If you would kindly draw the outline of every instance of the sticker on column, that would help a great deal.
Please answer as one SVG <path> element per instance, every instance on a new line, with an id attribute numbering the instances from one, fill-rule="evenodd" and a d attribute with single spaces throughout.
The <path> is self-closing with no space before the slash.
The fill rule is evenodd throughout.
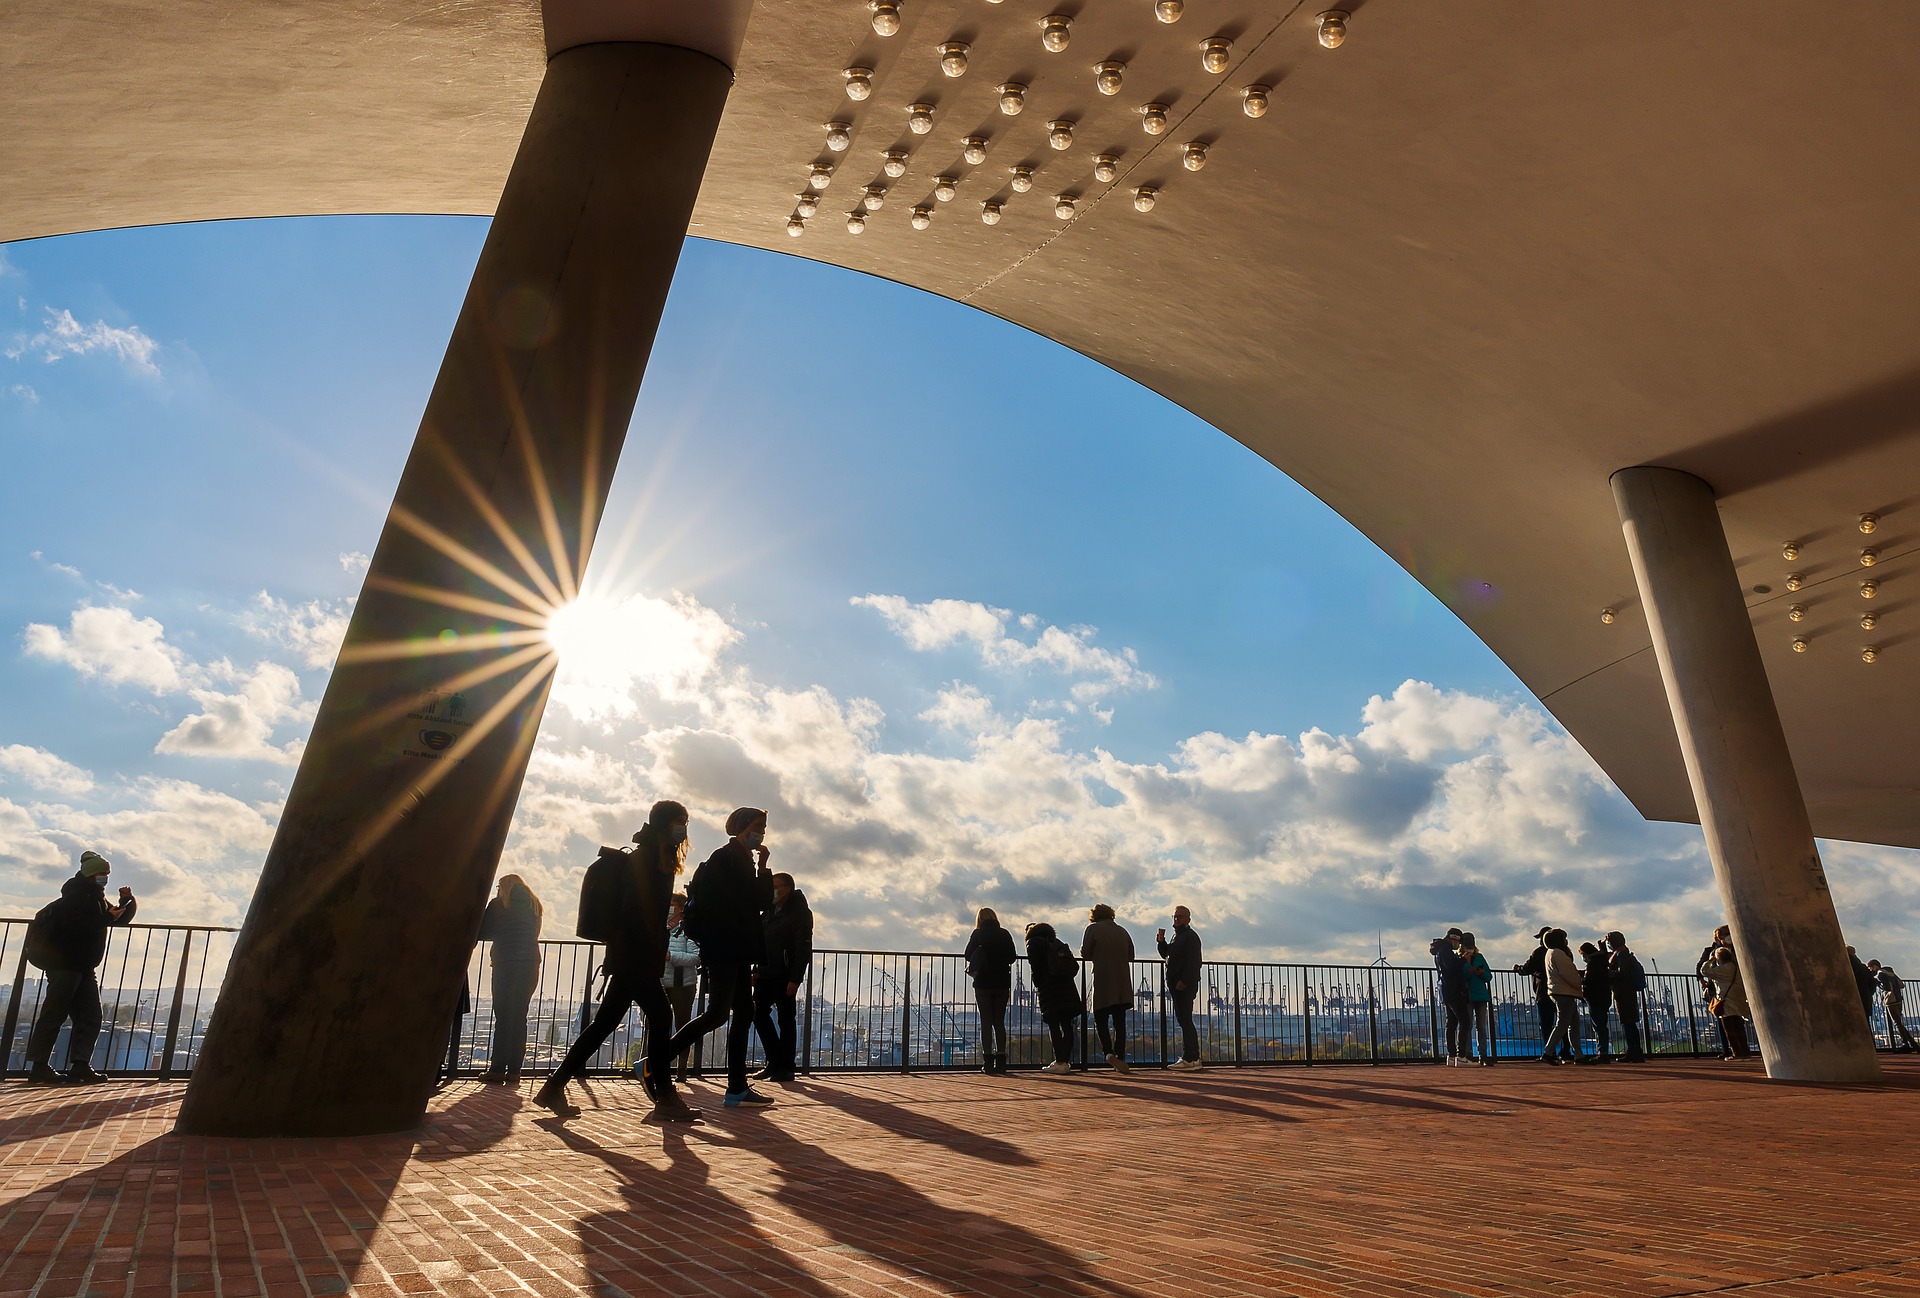
<path id="1" fill-rule="evenodd" d="M 429 691 L 424 697 L 420 707 L 407 715 L 408 734 L 403 743 L 402 754 L 409 757 L 437 761 L 457 742 L 461 735 L 472 723 L 466 719 L 468 701 L 462 692 Z"/>

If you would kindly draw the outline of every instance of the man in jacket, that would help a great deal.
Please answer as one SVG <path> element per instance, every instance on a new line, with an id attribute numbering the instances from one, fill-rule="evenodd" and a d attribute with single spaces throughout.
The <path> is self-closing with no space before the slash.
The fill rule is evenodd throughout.
<path id="1" fill-rule="evenodd" d="M 1458 928 L 1450 928 L 1444 937 L 1432 940 L 1430 949 L 1437 971 L 1439 990 L 1445 1013 L 1446 1063 L 1454 1067 L 1471 1055 L 1470 1030 L 1470 1010 L 1465 961 L 1458 951 L 1464 932 Z"/>
<path id="2" fill-rule="evenodd" d="M 1850 945 L 1846 948 L 1850 965 L 1864 1012 L 1870 1024 L 1877 985 L 1875 975 L 1868 965 L 1859 958 L 1855 948 Z"/>
<path id="3" fill-rule="evenodd" d="M 1646 987 L 1646 976 L 1643 965 L 1629 949 L 1623 934 L 1613 930 L 1602 939 L 1609 951 L 1608 965 L 1615 1012 L 1620 1021 L 1626 1047 L 1623 1062 L 1638 1063 L 1645 1061 L 1640 1025 L 1642 997 Z"/>
<path id="4" fill-rule="evenodd" d="M 796 1016 L 798 991 L 807 976 L 812 954 L 813 917 L 804 893 L 796 889 L 791 874 L 779 873 L 771 875 L 772 907 L 763 914 L 764 958 L 755 979 L 755 1024 L 766 1060 L 765 1075 L 771 1081 L 784 1083 L 794 1081 L 797 1055 Z"/>
<path id="5" fill-rule="evenodd" d="M 722 1024 L 728 1025 L 726 1107 L 771 1104 L 773 1100 L 749 1087 L 746 1069 L 748 1038 L 754 1019 L 753 973 L 765 955 L 765 938 L 761 915 L 772 906 L 772 877 L 767 868 L 767 812 L 757 808 L 738 808 L 725 823 L 730 840 L 701 864 L 689 884 L 685 927 L 699 945 L 708 989 L 708 1009 L 674 1035 L 669 1054 L 676 1055 Z"/>
<path id="6" fill-rule="evenodd" d="M 1868 962 L 1868 968 L 1874 975 L 1880 991 L 1889 1026 L 1889 1043 L 1896 1052 L 1910 1052 L 1916 1049 L 1915 1037 L 1904 1020 L 1904 983 L 1892 967 L 1875 960 Z"/>
<path id="7" fill-rule="evenodd" d="M 1181 1058 L 1169 1065 L 1170 1070 L 1190 1071 L 1202 1068 L 1198 1036 L 1193 1017 L 1194 1000 L 1199 989 L 1203 961 L 1201 940 L 1191 927 L 1191 915 L 1188 907 L 1180 906 L 1173 913 L 1174 935 L 1170 942 L 1165 929 L 1157 930 L 1156 940 L 1159 953 L 1165 962 L 1165 985 L 1182 1035 Z"/>
<path id="8" fill-rule="evenodd" d="M 78 873 L 63 884 L 59 898 L 36 917 L 30 932 L 36 961 L 46 973 L 46 987 L 27 1047 L 30 1082 L 37 1085 L 85 1084 L 104 1080 L 91 1066 L 91 1058 L 103 1020 L 95 971 L 104 958 L 108 927 L 130 924 L 138 907 L 129 888 L 119 888 L 119 905 L 108 903 L 104 885 L 112 866 L 104 857 L 90 850 L 82 853 Z M 61 1027 L 71 1021 L 66 1074 L 55 1071 L 49 1062 Z"/>

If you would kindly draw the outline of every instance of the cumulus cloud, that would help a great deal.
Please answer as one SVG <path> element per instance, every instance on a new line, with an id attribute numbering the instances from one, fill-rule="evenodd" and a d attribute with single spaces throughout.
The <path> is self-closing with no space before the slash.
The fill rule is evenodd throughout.
<path id="1" fill-rule="evenodd" d="M 89 772 L 62 759 L 47 750 L 19 744 L 0 747 L 0 780 L 14 781 L 52 792 L 63 794 L 83 793 L 94 787 L 93 777 Z"/>
<path id="2" fill-rule="evenodd" d="M 364 552 L 353 551 L 341 553 L 337 557 L 338 561 L 345 572 L 350 575 L 361 575 L 367 572 L 370 566 L 370 556 Z"/>
<path id="3" fill-rule="evenodd" d="M 290 650 L 306 668 L 329 669 L 338 654 L 347 629 L 354 601 L 350 599 L 317 600 L 293 604 L 279 600 L 263 590 L 256 595 L 252 605 L 242 619 L 242 625 L 254 636 Z"/>
<path id="4" fill-rule="evenodd" d="M 155 360 L 159 345 L 137 326 L 113 326 L 100 319 L 84 325 L 68 310 L 48 307 L 41 329 L 30 335 L 19 335 L 5 353 L 11 359 L 30 357 L 51 364 L 66 358 L 99 352 L 118 358 L 130 371 L 156 377 L 161 372 Z"/>
<path id="5" fill-rule="evenodd" d="M 296 764 L 305 746 L 302 739 L 275 746 L 270 737 L 277 726 L 292 720 L 310 720 L 315 706 L 302 701 L 299 678 L 288 668 L 278 663 L 260 662 L 231 692 L 208 688 L 194 688 L 189 694 L 201 707 L 200 713 L 185 719 L 161 737 L 154 751 L 165 754 L 267 761 L 287 765 Z"/>
<path id="6" fill-rule="evenodd" d="M 1045 624 L 1032 614 L 1020 615 L 976 602 L 944 599 L 915 604 L 898 595 L 870 594 L 851 599 L 853 606 L 874 609 L 911 648 L 925 652 L 966 644 L 975 649 L 986 666 L 999 670 L 1046 669 L 1076 679 L 1070 691 L 1076 701 L 1089 704 L 1112 693 L 1155 688 L 1157 680 L 1139 666 L 1135 651 L 1127 647 L 1116 652 L 1092 644 L 1097 628 L 1080 626 L 1067 629 Z M 1033 635 L 1025 640 L 1009 631 L 1010 622 Z"/>
<path id="7" fill-rule="evenodd" d="M 72 612 L 66 632 L 48 624 L 29 624 L 24 633 L 25 652 L 30 656 L 66 664 L 84 676 L 118 684 L 136 685 L 158 694 L 184 689 L 186 657 L 165 641 L 163 625 L 151 617 L 137 617 L 126 608 L 84 606 Z"/>
<path id="8" fill-rule="evenodd" d="M 8 391 L 12 397 L 29 406 L 38 404 L 40 400 L 38 392 L 30 385 L 22 383 L 16 383 L 9 386 Z"/>
<path id="9" fill-rule="evenodd" d="M 740 636 L 720 615 L 689 596 L 676 592 L 660 598 L 639 594 L 617 597 L 587 595 L 558 611 L 547 630 L 560 658 L 552 695 L 553 703 L 580 720 L 604 723 L 635 716 L 647 698 L 687 701 L 715 674 L 722 653 Z"/>

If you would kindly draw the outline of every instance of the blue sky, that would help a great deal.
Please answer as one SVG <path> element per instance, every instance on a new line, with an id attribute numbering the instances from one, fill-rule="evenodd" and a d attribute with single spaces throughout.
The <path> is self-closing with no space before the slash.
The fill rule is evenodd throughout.
<path id="1" fill-rule="evenodd" d="M 1640 924 L 1678 959 L 1715 910 L 1695 830 L 1644 825 L 1486 649 L 1393 562 L 1282 474 L 1203 422 L 1096 364 L 967 307 L 798 259 L 696 241 L 688 244 L 631 431 L 591 574 L 608 598 L 685 652 L 630 667 L 550 711 L 508 859 L 557 899 L 591 850 L 655 796 L 683 795 L 710 821 L 732 801 L 791 807 L 788 867 L 811 877 L 827 936 L 899 946 L 948 942 L 971 905 L 996 904 L 1058 921 L 1103 898 L 1148 928 L 1177 896 L 1204 895 L 1226 946 L 1290 956 L 1371 954 L 1376 932 L 1409 953 L 1428 929 L 1462 921 L 1508 941 L 1536 921 Z M 143 919 L 238 916 L 347 609 L 413 433 L 486 226 L 469 218 L 354 218 L 225 223 L 79 235 L 0 248 L 0 899 L 17 912 L 51 887 L 83 845 L 110 844 L 151 901 Z M 1833 863 L 1844 903 L 1851 860 L 1861 895 L 1885 895 L 1901 854 L 1845 848 Z M 1878 941 L 1905 941 L 1913 928 L 1907 904 L 1872 921 Z"/>

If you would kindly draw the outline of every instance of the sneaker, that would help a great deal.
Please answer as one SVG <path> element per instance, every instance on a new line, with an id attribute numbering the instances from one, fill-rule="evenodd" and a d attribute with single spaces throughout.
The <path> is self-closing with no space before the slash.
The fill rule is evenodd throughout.
<path id="1" fill-rule="evenodd" d="M 30 1068 L 28 1078 L 29 1084 L 39 1086 L 62 1086 L 67 1084 L 67 1078 L 55 1070 L 45 1061 L 36 1061 Z"/>
<path id="2" fill-rule="evenodd" d="M 566 1098 L 566 1079 L 557 1073 L 548 1078 L 534 1095 L 532 1101 L 534 1105 L 544 1108 L 559 1116 L 567 1118 L 579 1116 L 580 1109 Z"/>
<path id="3" fill-rule="evenodd" d="M 774 1103 L 773 1099 L 753 1090 L 750 1086 L 743 1090 L 727 1092 L 722 1103 L 727 1108 L 746 1106 L 769 1106 Z"/>
<path id="4" fill-rule="evenodd" d="M 1131 1067 L 1127 1061 L 1122 1057 L 1116 1055 L 1110 1057 L 1110 1061 L 1114 1069 L 1119 1073 L 1124 1075 L 1130 1073 Z"/>
<path id="5" fill-rule="evenodd" d="M 1192 1060 L 1181 1059 L 1174 1061 L 1167 1066 L 1170 1071 L 1198 1071 L 1204 1066 L 1201 1061 L 1196 1059 Z"/>
<path id="6" fill-rule="evenodd" d="M 108 1080 L 106 1076 L 96 1071 L 86 1061 L 70 1066 L 65 1075 L 66 1082 L 71 1085 L 85 1085 L 99 1083 Z"/>
<path id="7" fill-rule="evenodd" d="M 1117 1063 L 1117 1056 L 1111 1053 L 1107 1053 L 1102 1057 L 1109 1068 L 1115 1067 Z"/>
<path id="8" fill-rule="evenodd" d="M 1042 1071 L 1055 1074 L 1065 1074 L 1073 1071 L 1070 1062 L 1058 1060 L 1045 1066 Z"/>

